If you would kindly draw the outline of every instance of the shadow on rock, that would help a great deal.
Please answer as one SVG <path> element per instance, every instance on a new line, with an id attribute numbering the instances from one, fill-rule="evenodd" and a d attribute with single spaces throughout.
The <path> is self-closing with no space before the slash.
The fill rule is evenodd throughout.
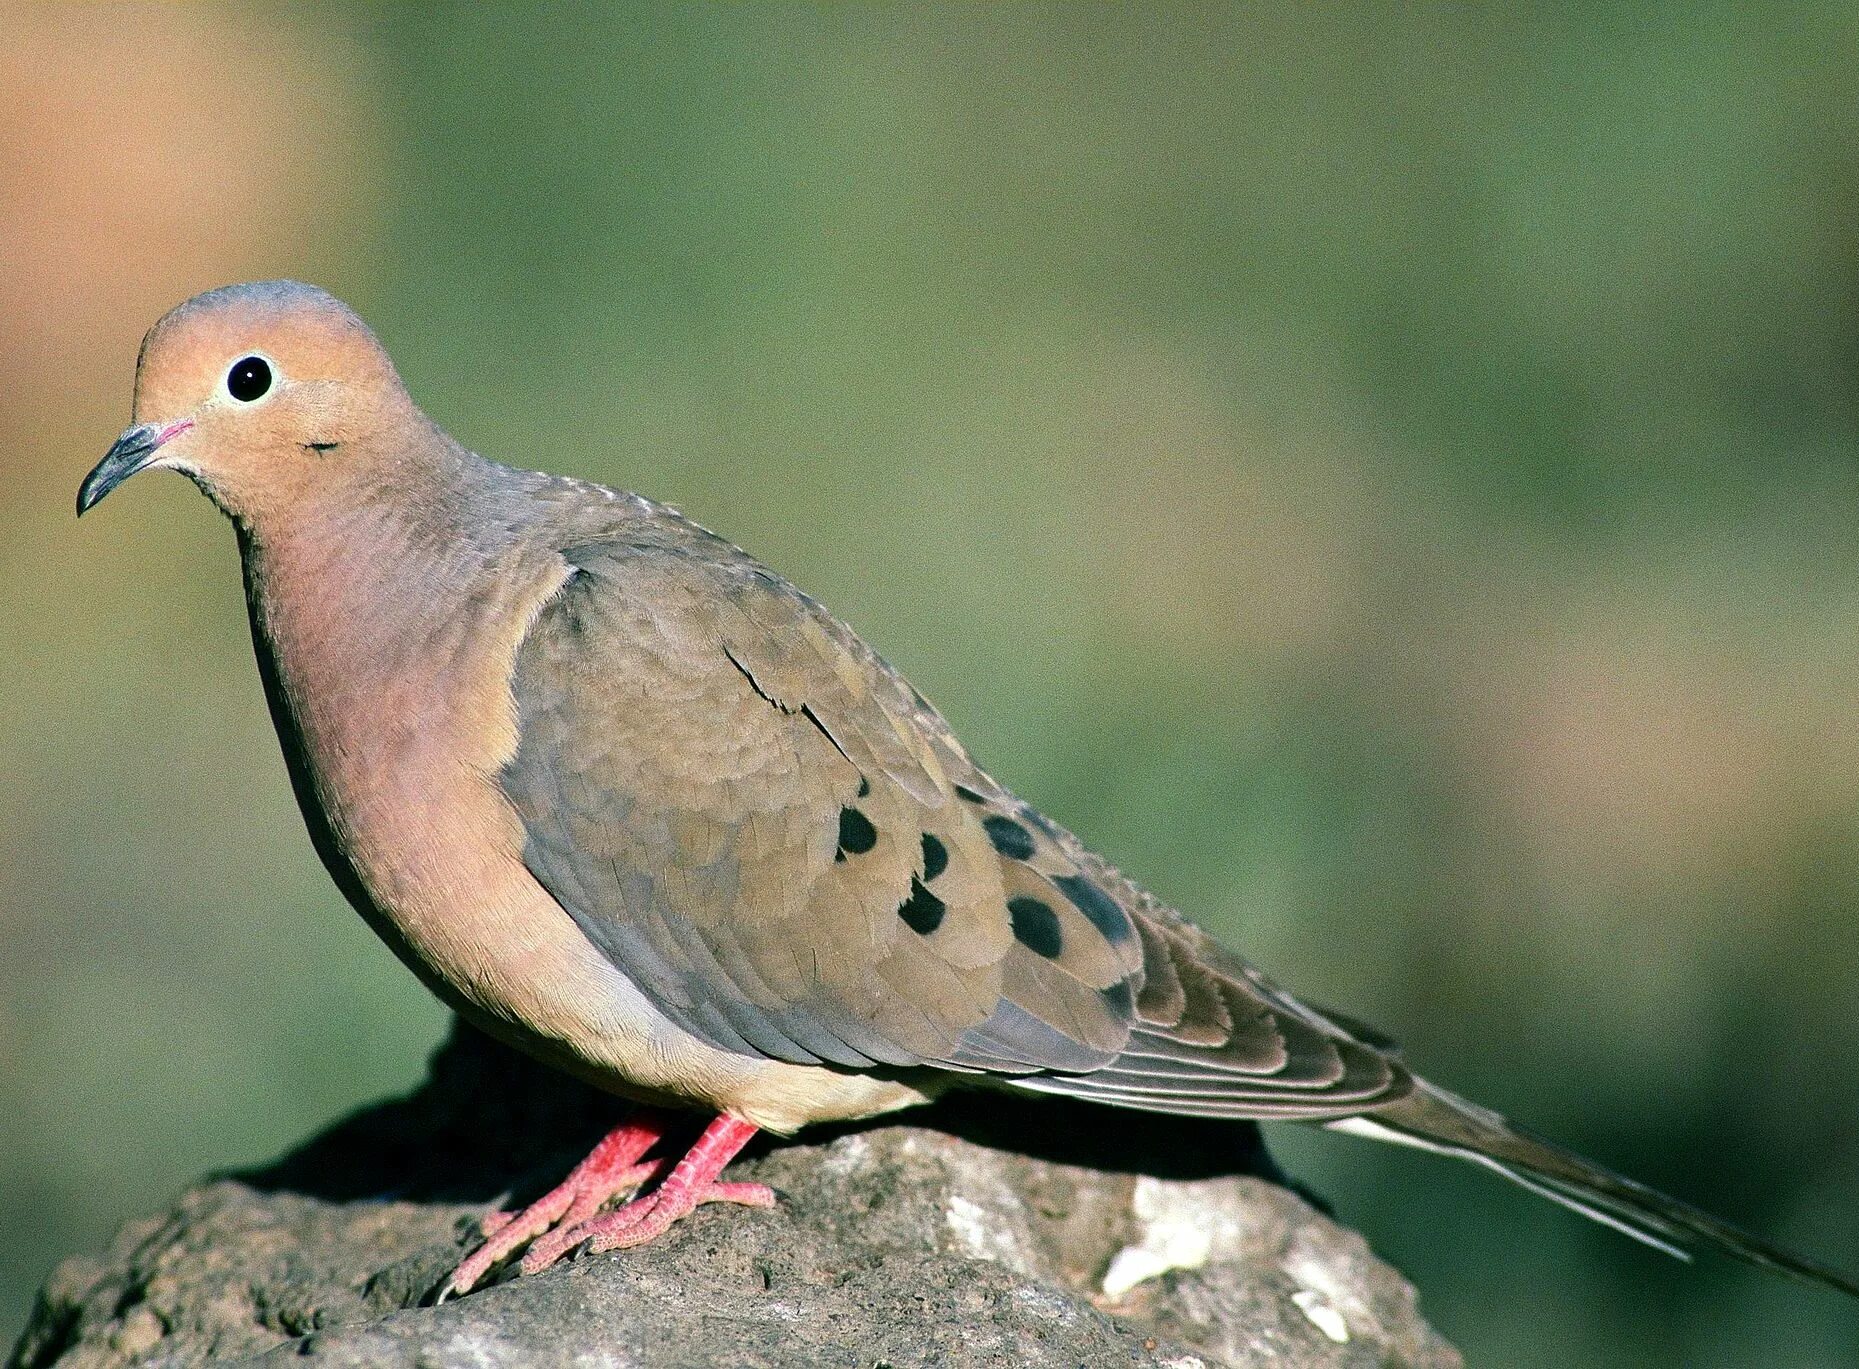
<path id="1" fill-rule="evenodd" d="M 626 1114 L 625 1102 L 547 1067 L 461 1023 L 431 1060 L 431 1078 L 409 1097 L 360 1109 L 273 1163 L 226 1176 L 264 1192 L 293 1192 L 330 1201 L 385 1200 L 460 1203 L 525 1200 L 553 1184 Z M 966 1089 L 901 1115 L 809 1129 L 803 1140 L 812 1145 L 902 1122 L 982 1146 L 1050 1163 L 1177 1180 L 1249 1175 L 1285 1185 L 1328 1213 L 1328 1206 L 1277 1168 L 1255 1124 L 1134 1113 L 1068 1099 Z M 751 1158 L 790 1143 L 764 1134 L 746 1152 Z M 693 1113 L 687 1138 L 694 1137 L 708 1119 Z"/>

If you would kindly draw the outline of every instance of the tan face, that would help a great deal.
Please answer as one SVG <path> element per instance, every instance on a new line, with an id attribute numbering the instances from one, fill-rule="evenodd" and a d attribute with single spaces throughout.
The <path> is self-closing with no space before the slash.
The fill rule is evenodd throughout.
<path id="1" fill-rule="evenodd" d="M 77 498 L 80 515 L 130 476 L 147 468 L 171 468 L 188 475 L 228 513 L 241 518 L 266 507 L 287 506 L 351 475 L 377 433 L 413 412 L 391 362 L 373 335 L 348 308 L 322 290 L 292 282 L 267 282 L 219 289 L 183 303 L 160 320 L 144 338 L 136 375 L 133 423 L 85 480 Z"/>

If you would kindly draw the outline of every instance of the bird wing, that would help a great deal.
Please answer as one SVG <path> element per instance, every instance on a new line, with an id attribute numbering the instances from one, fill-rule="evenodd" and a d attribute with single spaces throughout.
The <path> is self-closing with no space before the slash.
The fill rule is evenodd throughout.
<path id="1" fill-rule="evenodd" d="M 591 939 L 676 1024 L 719 1049 L 806 1064 L 921 1066 L 1012 1076 L 1027 1086 L 1154 1110 L 1229 1116 L 1337 1116 L 1408 1087 L 1399 1063 L 1280 991 L 981 772 L 923 697 L 820 605 L 742 553 L 688 524 L 662 519 L 563 550 L 570 572 L 519 647 L 512 682 L 520 740 L 500 779 L 525 826 L 525 863 Z"/>

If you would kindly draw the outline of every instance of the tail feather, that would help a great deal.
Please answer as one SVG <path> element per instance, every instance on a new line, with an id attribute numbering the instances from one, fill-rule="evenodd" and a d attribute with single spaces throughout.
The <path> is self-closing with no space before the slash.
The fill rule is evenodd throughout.
<path id="1" fill-rule="evenodd" d="M 1755 1265 L 1859 1298 L 1859 1279 L 1769 1243 L 1692 1206 L 1615 1173 L 1553 1143 L 1534 1136 L 1495 1113 L 1422 1081 L 1408 1096 L 1373 1112 L 1328 1123 L 1329 1128 L 1469 1160 L 1492 1170 L 1530 1190 L 1682 1260 L 1698 1249 L 1716 1250 Z"/>

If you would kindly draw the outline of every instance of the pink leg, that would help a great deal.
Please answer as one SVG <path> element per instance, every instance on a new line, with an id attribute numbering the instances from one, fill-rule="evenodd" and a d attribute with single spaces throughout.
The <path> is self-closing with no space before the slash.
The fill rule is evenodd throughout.
<path id="1" fill-rule="evenodd" d="M 662 1161 L 640 1163 L 642 1155 L 662 1138 L 672 1119 L 662 1114 L 645 1110 L 607 1135 L 561 1184 L 518 1213 L 491 1213 L 480 1225 L 488 1240 L 456 1268 L 445 1283 L 440 1299 L 469 1292 L 490 1270 L 520 1246 L 559 1221 L 571 1227 L 587 1221 L 615 1194 L 638 1187 L 664 1166 Z"/>
<path id="2" fill-rule="evenodd" d="M 585 1242 L 592 1252 L 599 1252 L 642 1245 L 658 1236 L 697 1207 L 710 1202 L 730 1202 L 759 1207 L 773 1207 L 776 1198 L 772 1190 L 761 1184 L 719 1182 L 717 1176 L 759 1130 L 753 1124 L 719 1115 L 653 1192 L 628 1202 L 610 1213 L 573 1224 L 564 1220 L 550 1234 L 536 1241 L 522 1260 L 523 1274 L 539 1272 Z"/>

